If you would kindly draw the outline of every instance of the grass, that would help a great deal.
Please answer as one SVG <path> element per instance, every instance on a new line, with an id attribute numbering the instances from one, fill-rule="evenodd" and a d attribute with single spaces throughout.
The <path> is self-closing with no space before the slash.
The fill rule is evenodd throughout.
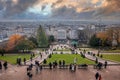
<path id="1" fill-rule="evenodd" d="M 120 54 L 103 54 L 103 59 L 115 61 L 120 62 Z"/>
<path id="2" fill-rule="evenodd" d="M 70 64 L 74 62 L 74 59 L 76 56 L 77 60 L 77 64 L 85 64 L 83 63 L 90 64 L 94 64 L 94 61 L 89 60 L 85 58 L 82 58 L 79 54 L 75 55 L 77 54 L 53 54 L 52 57 L 47 59 L 47 64 L 50 62 L 54 62 L 56 59 L 58 63 L 60 59 L 61 60 L 65 60 L 66 64 Z"/>
<path id="3" fill-rule="evenodd" d="M 26 60 L 29 60 L 31 55 L 32 54 L 7 54 L 3 56 L 0 56 L 0 60 L 6 61 L 12 64 L 16 64 L 16 60 L 19 56 L 22 60 L 23 62 L 23 58 L 26 58 Z"/>

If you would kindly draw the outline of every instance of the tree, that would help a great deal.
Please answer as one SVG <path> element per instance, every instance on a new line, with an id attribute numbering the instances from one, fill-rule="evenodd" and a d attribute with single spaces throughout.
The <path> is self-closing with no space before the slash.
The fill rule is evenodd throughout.
<path id="1" fill-rule="evenodd" d="M 53 35 L 50 35 L 49 37 L 49 41 L 50 43 L 55 41 L 55 39 Z"/>
<path id="2" fill-rule="evenodd" d="M 94 47 L 98 47 L 100 44 L 100 39 L 95 36 L 97 35 L 93 35 L 90 40 L 89 43 L 90 46 Z"/>
<path id="3" fill-rule="evenodd" d="M 36 46 L 32 41 L 25 39 L 24 39 L 19 42 L 17 44 L 15 48 L 15 50 L 20 51 L 22 50 L 24 52 L 26 49 L 27 51 L 32 49 L 36 47 Z"/>
<path id="4" fill-rule="evenodd" d="M 37 39 L 38 47 L 48 47 L 48 38 L 44 30 L 40 24 L 40 27 L 38 28 L 37 35 Z"/>
<path id="5" fill-rule="evenodd" d="M 101 46 L 106 46 L 106 41 L 107 43 L 108 36 L 106 32 L 99 32 L 96 34 L 97 38 L 99 38 L 101 42 L 101 44 L 99 43 Z"/>
<path id="6" fill-rule="evenodd" d="M 6 49 L 0 48 L 0 52 L 1 56 L 4 56 L 5 50 Z"/>
<path id="7" fill-rule="evenodd" d="M 118 47 L 119 42 L 120 44 L 119 38 L 120 40 L 120 27 L 112 27 L 110 28 L 106 31 L 108 36 L 108 40 L 110 41 L 112 47 L 113 40 L 114 41 L 116 41 Z"/>
<path id="8" fill-rule="evenodd" d="M 17 44 L 22 38 L 22 36 L 18 34 L 15 34 L 11 36 L 10 37 L 7 44 L 6 50 L 9 51 L 14 50 L 14 49 Z"/>
<path id="9" fill-rule="evenodd" d="M 37 47 L 37 44 L 38 46 L 37 39 L 33 37 L 30 37 L 29 40 L 33 42 Z"/>

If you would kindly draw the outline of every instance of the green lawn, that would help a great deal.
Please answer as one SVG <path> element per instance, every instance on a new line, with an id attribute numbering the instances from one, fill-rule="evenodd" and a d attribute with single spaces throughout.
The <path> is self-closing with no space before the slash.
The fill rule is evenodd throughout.
<path id="1" fill-rule="evenodd" d="M 103 54 L 103 59 L 109 60 L 116 61 L 120 62 L 120 54 Z"/>
<path id="2" fill-rule="evenodd" d="M 50 62 L 54 62 L 56 59 L 58 63 L 60 59 L 61 60 L 65 60 L 66 64 L 70 64 L 74 62 L 74 59 L 76 56 L 77 60 L 77 64 L 85 64 L 83 63 L 90 64 L 94 64 L 94 61 L 89 60 L 85 58 L 82 58 L 79 54 L 75 55 L 77 54 L 54 54 L 53 53 L 52 58 L 48 58 L 47 60 L 47 64 Z"/>
<path id="3" fill-rule="evenodd" d="M 26 60 L 29 60 L 31 55 L 29 54 L 7 54 L 3 56 L 0 56 L 0 60 L 6 61 L 12 64 L 16 64 L 16 60 L 19 56 L 22 60 L 23 62 L 23 58 L 26 58 Z"/>

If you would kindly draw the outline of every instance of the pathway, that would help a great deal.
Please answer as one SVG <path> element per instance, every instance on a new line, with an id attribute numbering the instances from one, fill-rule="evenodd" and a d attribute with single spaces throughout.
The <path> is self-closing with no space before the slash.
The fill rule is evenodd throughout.
<path id="1" fill-rule="evenodd" d="M 99 62 L 104 63 L 105 61 L 105 60 L 98 57 L 93 56 L 91 55 L 85 54 L 86 58 L 87 58 L 94 61 L 95 61 L 97 57 L 98 61 Z M 109 65 L 110 64 L 120 64 L 119 62 L 117 63 L 118 62 L 107 61 Z"/>
<path id="2" fill-rule="evenodd" d="M 35 65 L 35 61 L 39 61 L 39 63 L 43 62 L 44 59 L 48 58 L 48 57 L 50 53 L 46 54 L 45 52 L 42 52 L 42 59 L 40 55 L 39 56 L 35 58 L 31 61 L 30 60 L 26 62 L 26 65 L 30 65 L 32 63 L 34 65 Z"/>

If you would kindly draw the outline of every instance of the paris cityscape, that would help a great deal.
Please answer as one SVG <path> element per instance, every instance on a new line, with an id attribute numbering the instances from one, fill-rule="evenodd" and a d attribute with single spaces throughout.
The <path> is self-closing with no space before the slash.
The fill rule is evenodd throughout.
<path id="1" fill-rule="evenodd" d="M 0 0 L 0 80 L 120 80 L 120 4 L 120 0 Z"/>

